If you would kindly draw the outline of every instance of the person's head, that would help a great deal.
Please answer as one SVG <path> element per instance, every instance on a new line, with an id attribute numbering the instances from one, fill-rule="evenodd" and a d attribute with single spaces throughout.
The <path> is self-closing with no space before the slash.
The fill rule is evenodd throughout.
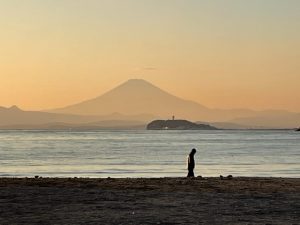
<path id="1" fill-rule="evenodd" d="M 196 149 L 194 147 L 191 151 L 191 154 L 195 155 L 194 154 L 196 153 Z"/>

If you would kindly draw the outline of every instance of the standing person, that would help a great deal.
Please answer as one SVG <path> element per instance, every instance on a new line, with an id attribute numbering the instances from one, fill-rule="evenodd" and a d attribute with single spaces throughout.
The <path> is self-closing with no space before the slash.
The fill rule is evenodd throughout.
<path id="1" fill-rule="evenodd" d="M 196 150 L 197 149 L 193 148 L 188 156 L 187 165 L 188 163 L 188 173 L 187 177 L 194 177 L 194 171 L 193 171 L 195 167 L 195 163 L 194 156 L 196 152 Z"/>

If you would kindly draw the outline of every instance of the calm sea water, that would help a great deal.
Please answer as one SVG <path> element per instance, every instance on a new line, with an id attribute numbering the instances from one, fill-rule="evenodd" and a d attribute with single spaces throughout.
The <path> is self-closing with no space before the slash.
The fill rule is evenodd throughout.
<path id="1" fill-rule="evenodd" d="M 265 176 L 288 177 L 300 177 L 300 133 L 292 131 L 145 131 L 139 130 L 135 131 L 9 131 L 0 131 L 0 176 L 11 177 L 31 177 L 35 175 L 48 177 L 166 177 L 186 176 L 186 157 L 190 150 L 195 147 L 198 151 L 195 157 L 196 163 L 195 174 L 205 176 L 215 176 L 231 174 L 235 176 Z"/>

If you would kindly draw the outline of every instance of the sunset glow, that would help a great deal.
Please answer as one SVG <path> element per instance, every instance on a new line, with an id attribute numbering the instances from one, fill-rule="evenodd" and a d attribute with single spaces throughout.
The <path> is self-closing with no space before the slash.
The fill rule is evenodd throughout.
<path id="1" fill-rule="evenodd" d="M 133 78 L 141 78 L 149 81 L 177 96 L 195 101 L 212 108 L 281 109 L 300 112 L 300 95 L 299 91 L 300 77 L 300 1 L 292 0 L 281 1 L 275 0 L 227 1 L 133 0 L 104 0 L 100 1 L 46 0 L 42 1 L 32 0 L 24 1 L 12 0 L 8 1 L 0 0 L 0 106 L 17 105 L 24 109 L 37 110 L 61 107 L 98 96 L 127 80 Z"/>

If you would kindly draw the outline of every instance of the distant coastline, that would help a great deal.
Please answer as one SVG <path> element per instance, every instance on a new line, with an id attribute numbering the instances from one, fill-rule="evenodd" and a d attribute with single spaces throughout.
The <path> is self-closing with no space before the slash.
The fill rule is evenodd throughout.
<path id="1" fill-rule="evenodd" d="M 205 129 L 147 129 L 147 124 L 143 124 L 134 126 L 96 126 L 98 125 L 92 126 L 77 125 L 71 124 L 67 125 L 47 124 L 42 124 L 40 125 L 18 125 L 4 126 L 0 127 L 0 131 L 56 131 L 90 131 L 113 130 L 118 130 L 122 131 L 131 130 L 154 130 L 152 131 L 159 130 L 180 130 L 184 131 L 191 130 L 197 130 L 226 131 L 280 131 L 290 131 L 299 132 L 300 130 L 298 130 L 294 128 L 285 128 L 287 129 L 281 128 L 227 128 Z"/>
<path id="2" fill-rule="evenodd" d="M 98 97 L 81 102 L 58 109 L 37 111 L 30 111 L 24 110 L 15 105 L 10 107 L 0 107 L 0 129 L 85 129 L 89 130 L 102 129 L 145 129 L 148 122 L 157 119 L 169 118 L 173 114 L 177 117 L 192 121 L 197 124 L 206 124 L 219 129 L 285 129 L 295 129 L 299 125 L 300 117 L 300 113 L 281 110 L 272 110 L 258 111 L 246 109 L 212 109 L 198 103 L 183 99 L 167 92 L 147 81 L 139 79 L 132 79 L 127 81 Z M 200 129 L 209 129 L 202 126 Z M 193 125 L 192 128 L 199 129 Z"/>

